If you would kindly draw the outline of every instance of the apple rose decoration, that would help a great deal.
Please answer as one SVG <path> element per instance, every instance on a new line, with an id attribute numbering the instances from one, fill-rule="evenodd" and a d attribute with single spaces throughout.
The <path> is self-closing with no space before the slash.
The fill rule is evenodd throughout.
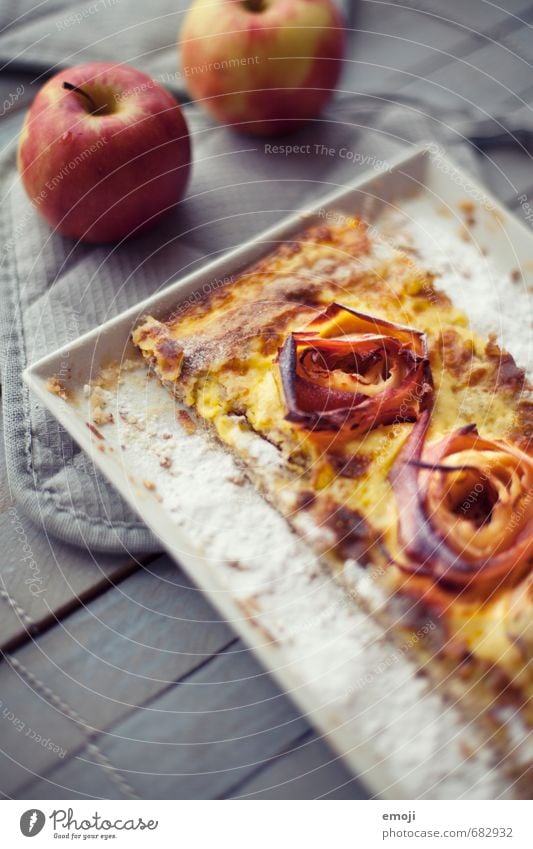
<path id="1" fill-rule="evenodd" d="M 399 537 L 406 559 L 399 564 L 404 570 L 429 578 L 443 589 L 485 600 L 501 587 L 515 584 L 530 570 L 533 553 L 533 460 L 515 446 L 503 441 L 482 438 L 473 424 L 459 429 L 432 445 L 425 444 L 429 416 L 425 413 L 415 425 L 389 476 L 397 499 L 399 515 Z"/>
<path id="2" fill-rule="evenodd" d="M 287 410 L 286 419 L 310 432 L 314 438 L 331 441 L 346 440 L 365 433 L 381 425 L 416 421 L 434 396 L 425 335 L 421 332 L 333 303 L 301 331 L 291 333 L 280 350 L 278 361 Z"/>

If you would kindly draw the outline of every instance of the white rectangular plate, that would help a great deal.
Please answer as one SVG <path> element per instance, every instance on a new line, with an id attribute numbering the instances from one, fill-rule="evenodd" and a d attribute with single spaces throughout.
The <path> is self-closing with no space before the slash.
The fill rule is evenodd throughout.
<path id="1" fill-rule="evenodd" d="M 513 353 L 512 328 L 519 343 L 518 361 L 524 366 L 529 330 L 527 290 L 533 283 L 533 238 L 528 230 L 446 157 L 430 146 L 400 157 L 386 171 L 363 178 L 157 294 L 66 347 L 30 366 L 23 375 L 27 384 L 91 458 L 245 641 L 308 717 L 374 792 L 385 798 L 493 798 L 513 795 L 511 783 L 500 768 L 492 768 L 493 753 L 485 745 L 473 756 L 477 732 L 418 675 L 408 652 L 389 645 L 378 625 L 322 570 L 311 552 L 241 476 L 233 460 L 201 431 L 189 436 L 176 420 L 174 402 L 155 380 L 148 380 L 143 366 L 125 373 L 108 406 L 115 420 L 101 428 L 106 440 L 98 439 L 87 425 L 90 404 L 82 388 L 107 364 L 131 354 L 130 331 L 144 313 L 162 317 L 213 281 L 231 277 L 274 247 L 276 242 L 331 214 L 360 215 L 394 240 L 404 225 L 434 256 L 458 307 L 478 303 L 476 312 L 468 311 L 477 330 L 498 332 Z M 69 403 L 49 391 L 47 380 L 58 373 L 66 377 Z M 460 268 L 482 263 L 485 251 L 491 252 L 485 274 L 467 280 Z M 518 269 L 523 274 L 504 310 L 498 307 Z M 171 456 L 173 492 L 169 490 L 165 456 Z M 131 422 L 131 408 L 140 410 L 139 422 Z M 458 250 L 455 263 L 449 243 Z M 248 521 L 237 521 L 243 511 Z"/>

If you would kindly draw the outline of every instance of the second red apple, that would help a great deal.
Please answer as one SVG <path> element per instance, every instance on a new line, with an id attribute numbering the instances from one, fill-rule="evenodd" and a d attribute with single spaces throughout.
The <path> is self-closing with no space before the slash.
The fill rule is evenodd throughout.
<path id="1" fill-rule="evenodd" d="M 220 122 L 228 124 L 240 131 L 257 135 L 274 135 L 288 131 L 318 114 L 335 88 L 341 68 L 345 44 L 345 34 L 341 15 L 331 0 L 195 0 L 187 14 L 180 35 L 181 59 L 185 81 L 195 100 Z"/>

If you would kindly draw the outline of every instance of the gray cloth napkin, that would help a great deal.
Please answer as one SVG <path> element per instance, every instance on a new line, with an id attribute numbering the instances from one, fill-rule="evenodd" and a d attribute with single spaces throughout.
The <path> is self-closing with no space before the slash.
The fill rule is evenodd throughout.
<path id="1" fill-rule="evenodd" d="M 237 245 L 312 200 L 353 180 L 363 168 L 363 157 L 385 160 L 410 144 L 433 138 L 446 146 L 469 167 L 474 159 L 441 115 L 437 121 L 415 104 L 395 104 L 381 98 L 342 94 L 335 98 L 321 118 L 278 143 L 310 145 L 311 154 L 270 154 L 263 141 L 241 137 L 213 124 L 193 105 L 184 107 L 194 147 L 193 176 L 184 202 L 151 233 L 117 247 L 82 246 L 53 234 L 32 208 L 16 175 L 14 146 L 1 158 L 0 256 L 1 292 L 0 335 L 5 433 L 9 482 L 13 494 L 25 512 L 51 535 L 100 551 L 140 553 L 159 550 L 161 546 L 58 424 L 28 392 L 20 380 L 21 371 L 29 363 L 76 338 L 222 252 Z M 152 28 L 128 36 L 120 58 L 152 71 L 140 58 L 144 48 L 160 62 L 159 73 L 172 74 L 176 69 L 175 53 L 154 47 L 165 43 L 169 20 L 152 11 Z M 103 57 L 94 46 L 81 48 L 73 37 L 68 63 Z M 43 55 L 46 65 L 68 48 L 63 42 Z M 26 21 L 33 39 L 38 37 L 39 21 Z M 359 162 L 338 155 L 342 148 L 352 151 Z M 58 2 L 53 15 L 66 17 L 66 9 Z M 100 18 L 95 24 L 95 44 L 102 25 Z M 77 26 L 71 25 L 72 36 L 80 37 Z M 107 0 L 109 15 L 116 8 Z M 324 154 L 322 146 L 337 153 Z M 0 56 L 5 48 L 0 39 Z"/>

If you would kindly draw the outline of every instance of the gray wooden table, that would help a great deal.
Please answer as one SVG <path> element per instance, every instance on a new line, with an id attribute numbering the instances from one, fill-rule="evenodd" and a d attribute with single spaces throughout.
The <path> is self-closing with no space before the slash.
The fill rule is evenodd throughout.
<path id="1" fill-rule="evenodd" d="M 47 538 L 12 502 L 4 466 L 0 470 L 0 649 L 0 791 L 5 797 L 26 798 L 365 798 L 366 791 L 301 716 L 241 642 L 170 559 L 163 555 L 142 563 L 88 553 Z M 363 0 L 357 17 L 343 87 L 354 92 L 390 92 L 392 96 L 421 98 L 433 108 L 471 105 L 495 115 L 528 114 L 533 95 L 533 0 L 404 0 L 400 3 Z M 515 146 L 504 145 L 486 150 L 480 158 L 486 181 L 500 198 L 520 213 L 518 195 L 533 191 L 533 170 L 528 154 Z M 45 597 L 32 597 L 31 607 L 20 607 L 23 556 L 30 551 L 49 587 Z M 1 144 L 16 136 L 27 100 L 24 96 L 0 123 Z M 24 77 L 7 68 L 0 73 L 0 103 Z"/>

